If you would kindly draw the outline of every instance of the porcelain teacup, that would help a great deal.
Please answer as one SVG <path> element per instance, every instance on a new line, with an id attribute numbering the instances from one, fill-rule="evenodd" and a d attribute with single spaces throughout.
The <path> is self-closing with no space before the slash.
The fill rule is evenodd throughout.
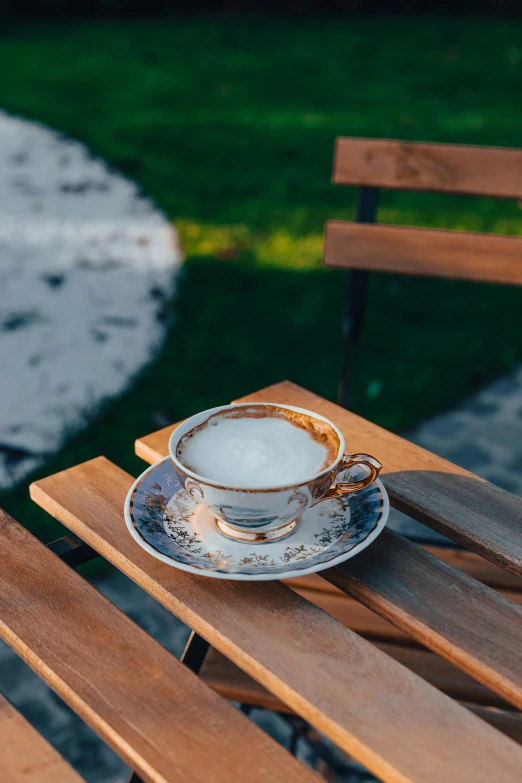
<path id="1" fill-rule="evenodd" d="M 375 480 L 382 466 L 375 458 L 367 454 L 345 454 L 345 438 L 338 428 L 329 420 L 321 415 L 302 408 L 261 402 L 235 404 L 216 407 L 199 413 L 185 420 L 173 432 L 169 441 L 170 456 L 183 488 L 196 500 L 211 511 L 221 532 L 235 540 L 256 543 L 273 541 L 290 534 L 298 526 L 300 514 L 320 501 L 350 494 L 362 489 Z M 203 430 L 211 425 L 239 419 L 268 419 L 287 422 L 306 435 L 318 453 L 320 445 L 324 459 L 318 470 L 291 482 L 284 481 L 284 469 L 281 482 L 271 481 L 265 485 L 249 486 L 237 481 L 217 481 L 197 472 L 185 457 L 192 438 L 198 437 Z M 369 473 L 360 481 L 350 481 L 343 474 L 353 465 L 363 466 Z"/>

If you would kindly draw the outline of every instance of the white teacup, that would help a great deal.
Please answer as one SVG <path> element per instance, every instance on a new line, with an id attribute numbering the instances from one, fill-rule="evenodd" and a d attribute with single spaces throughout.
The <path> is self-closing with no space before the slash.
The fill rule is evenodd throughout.
<path id="1" fill-rule="evenodd" d="M 345 440 L 338 428 L 325 417 L 305 409 L 268 403 L 243 403 L 217 407 L 199 413 L 182 422 L 173 432 L 169 441 L 170 455 L 183 487 L 195 499 L 211 511 L 221 532 L 237 540 L 261 543 L 282 538 L 294 530 L 303 512 L 320 501 L 356 492 L 375 480 L 382 466 L 374 457 L 366 454 L 345 454 Z M 342 482 L 342 474 L 354 464 L 365 466 L 369 474 L 359 482 Z M 250 484 L 244 482 L 249 460 L 260 466 Z M 273 479 L 274 465 L 269 462 L 272 453 L 280 481 Z M 205 466 L 206 476 L 199 472 L 201 465 Z M 231 444 L 238 444 L 235 453 Z M 263 481 L 263 475 L 271 477 Z"/>

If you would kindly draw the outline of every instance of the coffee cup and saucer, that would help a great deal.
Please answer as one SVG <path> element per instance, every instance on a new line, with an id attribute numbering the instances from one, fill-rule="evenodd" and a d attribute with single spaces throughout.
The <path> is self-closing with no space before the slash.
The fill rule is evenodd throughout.
<path id="1" fill-rule="evenodd" d="M 304 576 L 335 565 L 357 554 L 375 539 L 385 525 L 390 510 L 387 494 L 378 476 L 381 464 L 369 454 L 346 454 L 344 436 L 332 422 L 314 411 L 271 403 L 244 403 L 217 407 L 192 416 L 174 429 L 169 442 L 169 456 L 149 468 L 136 480 L 127 497 L 124 517 L 135 540 L 153 556 L 183 570 L 210 577 L 243 580 L 266 580 Z"/>

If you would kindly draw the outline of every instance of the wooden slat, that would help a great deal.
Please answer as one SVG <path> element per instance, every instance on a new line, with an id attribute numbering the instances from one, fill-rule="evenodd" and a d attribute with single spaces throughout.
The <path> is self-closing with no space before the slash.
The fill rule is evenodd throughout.
<path id="1" fill-rule="evenodd" d="M 333 583 L 328 583 L 325 578 L 320 580 L 329 586 L 329 590 L 323 589 L 317 590 L 301 584 L 312 582 L 309 577 L 281 580 L 305 598 L 323 609 L 340 622 L 355 631 L 369 638 L 394 641 L 403 644 L 415 644 L 415 639 L 369 609 L 358 601 L 351 598 Z M 522 593 L 513 591 L 499 591 L 505 598 L 522 607 Z"/>
<path id="2" fill-rule="evenodd" d="M 522 499 L 482 479 L 470 472 L 290 382 L 283 382 L 242 398 L 238 401 L 262 401 L 292 404 L 316 411 L 335 422 L 346 437 L 347 449 L 352 453 L 363 452 L 372 453 L 384 464 L 381 476 L 390 496 L 392 505 L 414 518 L 519 577 L 522 576 L 522 536 L 519 531 L 522 517 Z M 146 439 L 148 450 L 164 446 L 164 435 L 162 430 Z"/>
<path id="3" fill-rule="evenodd" d="M 522 237 L 507 236 L 443 230 L 437 230 L 388 225 L 330 221 L 325 228 L 324 264 L 330 267 L 351 268 L 423 276 L 438 277 L 518 285 L 522 285 Z"/>
<path id="4" fill-rule="evenodd" d="M 497 589 L 522 593 L 522 580 L 518 577 L 493 564 L 476 554 L 460 548 L 448 546 L 437 546 L 430 544 L 416 542 L 419 546 L 437 557 L 481 582 Z M 313 574 L 308 576 L 295 578 L 283 581 L 291 586 L 308 589 L 338 592 L 337 589 L 318 574 Z"/>
<path id="5" fill-rule="evenodd" d="M 106 599 L 5 513 L 0 511 L 0 636 L 96 731 L 147 781 L 157 783 L 245 781 L 312 781 L 316 778 L 266 735 L 210 689 Z"/>
<path id="6" fill-rule="evenodd" d="M 489 586 L 501 589 L 517 591 L 522 591 L 522 580 L 517 576 L 489 562 L 475 553 L 466 550 L 442 546 L 437 546 L 429 544 L 422 544 L 422 547 L 440 559 Z"/>
<path id="7" fill-rule="evenodd" d="M 390 530 L 384 530 L 376 542 L 357 557 L 335 568 L 322 572 L 325 578 L 410 634 L 417 640 L 454 663 L 517 707 L 522 708 L 522 670 L 520 652 L 522 648 L 522 610 L 518 605 L 491 589 L 441 561 Z"/>
<path id="8" fill-rule="evenodd" d="M 326 576 L 322 581 L 329 585 L 329 590 L 324 589 L 318 590 L 300 584 L 301 579 L 281 580 L 287 585 L 305 598 L 323 609 L 351 629 L 368 637 L 408 644 L 416 643 L 413 637 L 394 626 L 368 609 L 356 600 L 351 598 L 334 584 L 326 582 Z M 513 603 L 522 606 L 522 593 L 518 591 L 502 590 L 497 592 Z M 309 579 L 306 577 L 301 580 L 308 583 Z"/>
<path id="9" fill-rule="evenodd" d="M 204 682 L 224 698 L 245 704 L 284 713 L 292 713 L 289 707 L 229 660 L 212 648 L 205 660 L 200 675 Z M 462 696 L 462 692 L 466 693 L 466 687 L 462 681 L 454 696 L 464 702 L 465 706 L 488 723 L 517 742 L 522 744 L 522 714 L 497 708 L 493 709 L 473 703 L 469 704 L 469 697 Z M 438 657 L 429 652 L 413 651 L 391 645 L 380 645 L 381 648 L 397 660 L 401 660 L 401 655 L 408 663 L 402 662 L 415 672 L 416 656 L 426 656 L 431 659 Z M 447 678 L 443 677 L 440 682 L 433 675 L 433 671 L 437 672 L 438 668 L 431 660 L 422 662 L 419 668 L 423 674 L 428 674 L 427 680 L 437 687 L 447 685 Z M 449 681 L 453 683 L 460 678 L 467 678 L 473 692 L 473 686 L 482 687 L 439 658 L 438 661 L 454 671 L 449 675 Z M 413 656 L 413 661 L 408 658 Z"/>
<path id="10" fill-rule="evenodd" d="M 200 674 L 203 681 L 224 698 L 240 703 L 284 713 L 292 713 L 290 708 L 259 683 L 250 677 L 238 667 L 212 648 L 206 659 Z M 488 723 L 519 743 L 522 743 L 522 713 L 482 706 L 472 703 L 466 703 L 465 706 Z M 401 660 L 394 653 L 404 651 L 406 660 L 408 655 L 423 655 L 438 658 L 431 653 L 413 651 L 391 645 L 384 645 L 380 647 L 397 660 Z M 438 670 L 430 661 L 428 666 L 421 666 L 421 671 L 432 674 L 432 669 Z M 455 672 L 456 677 L 466 677 L 461 672 L 450 666 L 442 659 L 437 659 Z M 465 702 L 470 700 L 457 695 L 456 697 Z M 436 682 L 428 677 L 428 681 L 437 686 Z M 476 685 L 471 678 L 466 678 L 472 683 Z M 409 667 L 415 671 L 414 665 Z"/>
<path id="11" fill-rule="evenodd" d="M 338 184 L 390 188 L 394 189 L 444 192 L 513 198 L 522 198 L 522 150 L 518 149 L 411 142 L 384 139 L 338 138 L 336 142 L 333 175 L 333 182 Z"/>
<path id="12" fill-rule="evenodd" d="M 34 483 L 30 495 L 40 504 L 221 651 L 314 726 L 385 781 L 427 783 L 517 782 L 522 758 L 522 751 L 517 745 L 357 635 L 276 581 L 259 583 L 215 581 L 182 572 L 149 556 L 129 535 L 123 519 L 123 503 L 133 479 L 104 458 L 100 458 Z"/>
<path id="13" fill-rule="evenodd" d="M 465 702 L 512 711 L 508 704 L 494 693 L 439 656 L 425 649 L 415 648 L 387 642 L 374 642 L 376 647 L 432 685 L 453 698 Z M 227 699 L 259 706 L 279 711 L 291 711 L 288 706 L 223 655 L 212 648 L 205 660 L 200 675 L 207 684 Z"/>
<path id="14" fill-rule="evenodd" d="M 425 649 L 412 648 L 396 644 L 377 642 L 377 646 L 396 660 L 439 689 L 458 700 L 511 710 L 509 706 L 503 699 L 443 658 Z"/>
<path id="15" fill-rule="evenodd" d="M 0 693 L 0 783 L 86 783 L 56 751 L 17 711 Z"/>
<path id="16" fill-rule="evenodd" d="M 335 593 L 322 590 L 312 590 L 291 584 L 292 580 L 288 580 L 288 586 L 304 598 L 322 609 L 344 625 L 352 630 L 369 638 L 399 642 L 403 644 L 415 644 L 415 640 L 409 635 L 364 606 L 358 601 L 350 598 L 339 589 Z"/>
<path id="17" fill-rule="evenodd" d="M 522 714 L 468 704 L 467 707 L 476 715 L 518 743 L 522 745 Z"/>

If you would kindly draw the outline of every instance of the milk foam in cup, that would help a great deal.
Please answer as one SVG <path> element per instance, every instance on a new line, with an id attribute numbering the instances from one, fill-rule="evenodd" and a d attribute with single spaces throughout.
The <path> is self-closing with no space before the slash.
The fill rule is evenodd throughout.
<path id="1" fill-rule="evenodd" d="M 303 428 L 283 418 L 263 417 L 226 418 L 217 416 L 210 419 L 190 436 L 183 439 L 177 452 L 179 460 L 194 472 L 220 484 L 253 488 L 259 488 L 284 483 L 292 484 L 317 473 L 328 466 L 328 449 Z"/>

